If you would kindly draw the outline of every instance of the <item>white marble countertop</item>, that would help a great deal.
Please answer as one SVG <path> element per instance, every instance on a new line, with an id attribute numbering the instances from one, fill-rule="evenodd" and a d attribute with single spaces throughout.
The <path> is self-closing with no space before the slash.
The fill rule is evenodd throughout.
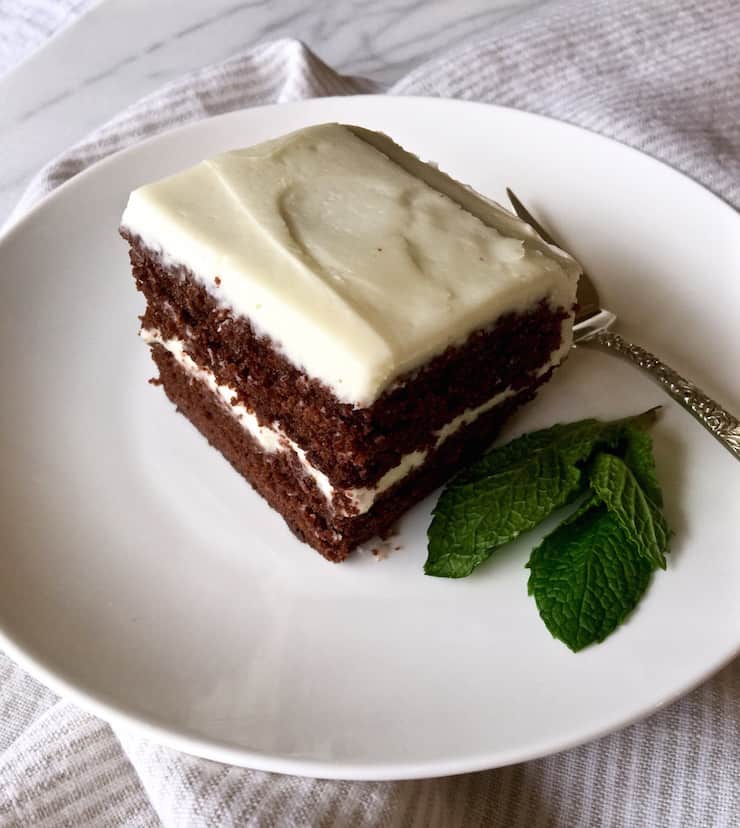
<path id="1" fill-rule="evenodd" d="M 223 59 L 258 42 L 286 36 L 302 39 L 325 61 L 343 73 L 362 75 L 390 84 L 420 62 L 480 32 L 518 8 L 535 4 L 543 0 L 336 0 L 308 4 L 303 0 L 151 0 L 104 0 L 0 79 L 0 227 L 35 172 L 60 152 L 137 99 L 187 71 Z"/>

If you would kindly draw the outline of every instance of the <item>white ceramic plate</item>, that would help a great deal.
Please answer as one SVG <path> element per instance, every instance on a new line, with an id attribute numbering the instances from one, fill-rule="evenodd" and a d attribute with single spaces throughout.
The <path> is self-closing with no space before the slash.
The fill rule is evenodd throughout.
<path id="1" fill-rule="evenodd" d="M 43 682 L 120 727 L 134 727 L 154 740 L 213 759 L 281 772 L 340 778 L 412 778 L 481 769 L 547 754 L 598 736 L 654 711 L 712 673 L 736 653 L 740 644 L 740 557 L 737 538 L 740 467 L 718 444 L 646 379 L 610 356 L 577 351 L 539 398 L 512 422 L 505 435 L 591 415 L 613 418 L 665 403 L 665 415 L 655 429 L 656 455 L 675 539 L 667 573 L 659 573 L 636 613 L 608 642 L 575 655 L 550 637 L 526 591 L 528 552 L 547 527 L 504 549 L 466 581 L 434 580 L 421 574 L 432 496 L 402 519 L 399 550 L 380 562 L 365 550 L 337 567 L 295 540 L 282 522 L 147 380 L 155 371 L 136 332 L 141 307 L 116 227 L 130 189 L 228 148 L 250 144 L 314 122 L 341 120 L 386 130 L 402 144 L 499 200 L 509 184 L 581 258 L 623 321 L 622 328 L 736 410 L 740 410 L 737 366 L 740 362 L 740 220 L 735 212 L 690 180 L 631 149 L 563 124 L 510 110 L 445 100 L 372 97 L 319 100 L 239 112 L 185 127 L 128 150 L 76 177 L 36 208 L 0 244 L 0 619 L 2 647 Z"/>

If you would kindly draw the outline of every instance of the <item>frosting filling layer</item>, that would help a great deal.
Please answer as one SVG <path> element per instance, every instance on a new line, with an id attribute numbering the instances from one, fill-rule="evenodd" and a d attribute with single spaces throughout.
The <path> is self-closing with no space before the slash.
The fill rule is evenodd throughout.
<path id="1" fill-rule="evenodd" d="M 249 319 L 256 332 L 266 335 L 295 366 L 328 386 L 339 401 L 369 407 L 393 382 L 507 313 L 521 312 L 545 297 L 553 308 L 571 308 L 580 267 L 568 255 L 545 244 L 524 222 L 425 163 L 419 161 L 381 134 L 337 124 L 323 124 L 247 149 L 229 152 L 132 192 L 121 225 L 161 258 L 165 266 L 185 266 L 221 306 Z"/>
<path id="2" fill-rule="evenodd" d="M 338 512 L 353 515 L 362 514 L 369 511 L 378 497 L 426 462 L 428 456 L 454 433 L 518 392 L 509 387 L 479 406 L 466 410 L 435 432 L 436 441 L 430 449 L 413 451 L 403 456 L 398 464 L 386 472 L 373 487 L 342 489 L 336 489 L 325 474 L 309 462 L 303 449 L 284 433 L 276 421 L 269 426 L 260 424 L 254 412 L 236 400 L 236 393 L 232 387 L 218 383 L 213 373 L 200 367 L 185 351 L 185 343 L 179 339 L 163 339 L 158 331 L 141 329 L 140 336 L 149 345 L 159 344 L 167 350 L 187 373 L 207 386 L 265 453 L 289 451 L 294 453 L 306 475 L 310 476 L 330 503 Z M 570 347 L 572 320 L 568 319 L 563 322 L 563 341 L 560 347 L 534 375 L 536 379 L 561 362 Z M 349 501 L 349 509 L 339 504 Z"/>

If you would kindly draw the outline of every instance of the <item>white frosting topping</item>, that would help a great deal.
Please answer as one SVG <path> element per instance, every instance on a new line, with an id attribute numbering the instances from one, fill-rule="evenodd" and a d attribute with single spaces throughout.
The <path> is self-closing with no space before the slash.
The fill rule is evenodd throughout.
<path id="1" fill-rule="evenodd" d="M 254 413 L 241 403 L 236 402 L 236 393 L 233 388 L 218 383 L 213 373 L 200 367 L 185 351 L 185 343 L 178 339 L 164 340 L 158 331 L 142 329 L 140 335 L 147 344 L 159 344 L 166 348 L 183 368 L 195 379 L 204 383 L 222 402 L 242 426 L 265 452 L 291 451 L 296 454 L 306 474 L 313 478 L 321 492 L 333 503 L 335 494 L 340 493 L 349 499 L 353 509 L 353 514 L 362 514 L 368 511 L 380 494 L 405 478 L 410 472 L 425 463 L 429 450 L 418 450 L 410 452 L 403 456 L 397 465 L 388 470 L 373 487 L 336 489 L 323 472 L 316 468 L 307 460 L 305 451 L 282 431 L 278 422 L 274 422 L 269 426 L 260 425 Z M 479 406 L 466 410 L 436 432 L 435 450 L 461 428 L 473 422 L 479 417 L 516 393 L 511 389 L 506 389 Z M 563 323 L 563 342 L 560 348 L 552 354 L 550 360 L 535 373 L 538 377 L 559 363 L 568 351 L 571 343 L 571 319 Z"/>
<path id="2" fill-rule="evenodd" d="M 292 363 L 328 386 L 339 400 L 363 407 L 370 405 L 395 379 L 508 312 L 523 310 L 546 298 L 553 307 L 572 307 L 579 267 L 567 254 L 543 244 L 530 228 L 506 211 L 406 153 L 381 134 L 333 123 L 309 128 L 251 148 L 229 152 L 132 192 L 121 225 L 163 256 L 166 263 L 184 265 L 224 305 L 249 319 L 257 332 L 268 335 Z"/>

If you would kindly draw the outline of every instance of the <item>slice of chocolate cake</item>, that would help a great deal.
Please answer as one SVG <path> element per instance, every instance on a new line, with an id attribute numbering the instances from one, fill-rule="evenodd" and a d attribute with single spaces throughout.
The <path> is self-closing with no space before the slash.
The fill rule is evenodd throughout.
<path id="1" fill-rule="evenodd" d="M 506 416 L 534 395 L 570 349 L 578 265 L 564 252 L 549 246 L 513 215 L 400 148 L 385 135 L 354 126 L 330 124 L 311 127 L 248 149 L 229 152 L 132 192 L 120 228 L 128 242 L 134 277 L 147 302 L 140 335 L 150 345 L 166 395 L 306 542 L 333 561 L 342 560 L 358 544 L 388 530 L 401 514 L 492 441 Z"/>

